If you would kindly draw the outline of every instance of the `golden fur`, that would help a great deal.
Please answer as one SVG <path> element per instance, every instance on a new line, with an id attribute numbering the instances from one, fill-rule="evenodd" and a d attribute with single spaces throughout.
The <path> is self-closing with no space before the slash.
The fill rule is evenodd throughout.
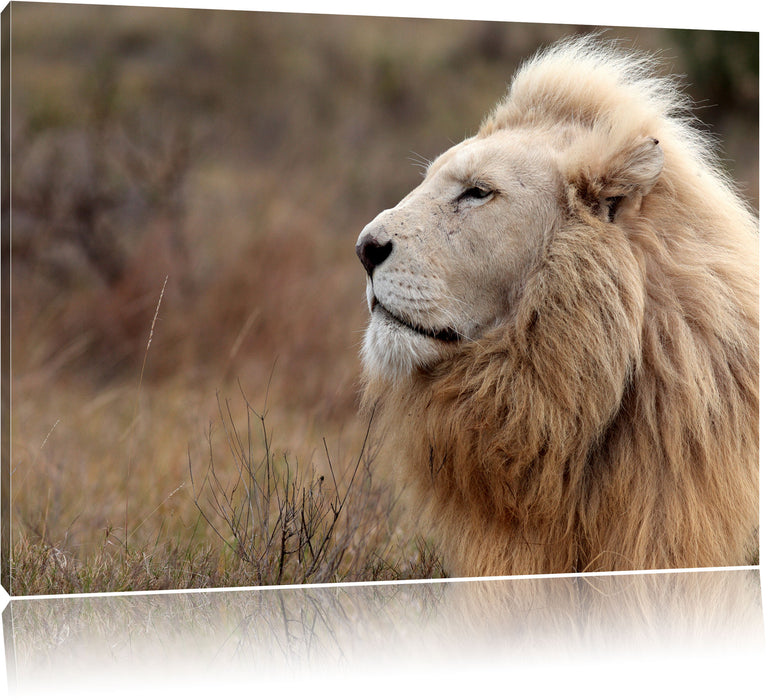
<path id="1" fill-rule="evenodd" d="M 477 135 L 430 167 L 426 180 L 444 184 L 426 184 L 362 232 L 359 251 L 394 241 L 389 258 L 370 271 L 369 286 L 373 316 L 365 351 L 364 410 L 374 407 L 386 441 L 383 451 L 412 485 L 450 574 L 462 576 L 746 565 L 756 553 L 758 508 L 758 318 L 757 221 L 716 166 L 707 138 L 692 125 L 686 102 L 672 80 L 654 77 L 651 61 L 590 39 L 576 39 L 541 53 L 518 70 L 508 95 L 484 121 Z M 455 196 L 442 171 L 462 152 L 513 138 L 515 158 L 548 175 L 547 184 L 525 196 L 553 210 L 535 232 L 507 239 L 526 248 L 510 264 L 517 281 L 506 287 L 490 272 L 502 257 L 474 247 L 480 268 L 465 277 L 468 286 L 493 286 L 492 300 L 508 300 L 508 310 L 476 323 L 462 320 L 482 313 L 480 301 L 462 301 L 446 322 L 461 335 L 456 341 L 421 334 L 416 327 L 439 328 L 441 315 L 426 309 L 418 291 L 410 303 L 394 302 L 389 314 L 378 309 L 391 270 L 390 290 L 404 289 L 414 275 L 417 289 L 427 289 L 441 277 L 451 298 L 457 241 L 467 234 L 475 241 L 495 226 L 475 223 L 515 198 L 515 185 Z M 443 199 L 460 221 L 453 237 L 449 218 L 443 219 L 448 244 L 410 248 L 400 233 L 411 225 L 418 241 L 431 236 L 432 220 L 416 212 L 442 209 Z M 477 179 L 488 181 L 487 161 L 477 160 Z M 503 227 L 529 228 L 505 212 Z M 496 166 L 511 162 L 512 146 L 505 146 Z M 525 149 L 542 143 L 548 160 Z"/>

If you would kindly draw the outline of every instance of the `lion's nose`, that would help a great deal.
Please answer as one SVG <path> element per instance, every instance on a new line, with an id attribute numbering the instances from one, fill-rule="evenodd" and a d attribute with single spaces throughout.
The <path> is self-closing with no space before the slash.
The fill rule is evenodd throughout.
<path id="1" fill-rule="evenodd" d="M 373 274 L 374 269 L 388 258 L 392 249 L 392 243 L 389 239 L 387 242 L 381 242 L 372 235 L 368 234 L 356 244 L 356 252 L 362 264 L 370 276 Z"/>

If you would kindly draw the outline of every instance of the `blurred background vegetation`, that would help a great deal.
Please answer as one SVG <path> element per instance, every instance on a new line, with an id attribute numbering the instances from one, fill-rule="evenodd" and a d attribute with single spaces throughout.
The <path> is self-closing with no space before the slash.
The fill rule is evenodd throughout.
<path id="1" fill-rule="evenodd" d="M 3 237 L 2 265 L 12 267 L 13 430 L 13 526 L 20 542 L 82 562 L 97 551 L 134 537 L 139 548 L 173 539 L 208 544 L 208 530 L 194 505 L 188 466 L 220 469 L 210 426 L 221 423 L 216 393 L 271 407 L 275 448 L 309 465 L 322 461 L 322 435 L 345 461 L 355 462 L 366 425 L 357 416 L 359 338 L 367 322 L 362 273 L 353 251 L 357 233 L 381 210 L 391 206 L 420 181 L 421 164 L 477 130 L 480 119 L 503 94 L 518 63 L 545 43 L 594 27 L 508 23 L 12 3 L 12 238 Z M 663 56 L 667 72 L 682 74 L 704 125 L 718 137 L 723 161 L 754 208 L 758 207 L 758 34 L 612 27 L 605 35 Z M 391 485 L 390 461 L 376 477 Z M 389 529 L 405 538 L 399 518 Z M 394 576 L 414 571 L 393 566 Z"/>

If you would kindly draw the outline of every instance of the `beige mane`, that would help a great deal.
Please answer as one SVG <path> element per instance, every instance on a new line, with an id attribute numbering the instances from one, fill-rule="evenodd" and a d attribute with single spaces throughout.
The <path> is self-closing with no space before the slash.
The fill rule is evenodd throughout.
<path id="1" fill-rule="evenodd" d="M 710 139 L 696 127 L 675 81 L 654 76 L 655 62 L 587 38 L 563 43 L 537 55 L 516 73 L 509 94 L 483 122 L 478 137 L 503 129 L 544 128 L 558 136 L 566 195 L 558 204 L 563 221 L 538 255 L 510 320 L 431 368 L 390 383 L 369 377 L 363 401 L 368 412 L 374 404 L 386 441 L 382 454 L 400 466 L 412 485 L 451 573 L 458 575 L 526 574 L 573 571 L 741 565 L 751 563 L 756 550 L 758 509 L 758 322 L 757 221 L 716 164 Z M 664 167 L 633 215 L 611 224 L 597 210 L 603 197 L 623 195 L 623 169 L 639 170 L 633 146 L 645 139 L 655 139 L 663 150 Z"/>

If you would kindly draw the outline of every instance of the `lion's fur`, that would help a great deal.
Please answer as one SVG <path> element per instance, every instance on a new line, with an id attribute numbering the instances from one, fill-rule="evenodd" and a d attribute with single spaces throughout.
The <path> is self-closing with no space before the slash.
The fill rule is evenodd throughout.
<path id="1" fill-rule="evenodd" d="M 374 405 L 387 442 L 383 452 L 401 466 L 413 486 L 451 574 L 486 575 L 741 565 L 750 563 L 756 548 L 758 509 L 758 322 L 757 221 L 716 166 L 709 140 L 691 123 L 687 102 L 673 81 L 652 76 L 654 66 L 642 56 L 585 39 L 567 42 L 538 55 L 517 72 L 508 95 L 483 122 L 478 137 L 506 129 L 546 129 L 569 143 L 561 161 L 566 193 L 558 204 L 562 222 L 552 233 L 527 278 L 511 319 L 432 366 L 418 369 L 400 380 L 366 376 L 364 398 L 366 411 Z M 620 174 L 626 166 L 634 171 L 634 146 L 646 137 L 657 139 L 665 157 L 661 174 L 632 212 L 613 224 L 600 215 L 602 196 L 621 194 Z"/>

